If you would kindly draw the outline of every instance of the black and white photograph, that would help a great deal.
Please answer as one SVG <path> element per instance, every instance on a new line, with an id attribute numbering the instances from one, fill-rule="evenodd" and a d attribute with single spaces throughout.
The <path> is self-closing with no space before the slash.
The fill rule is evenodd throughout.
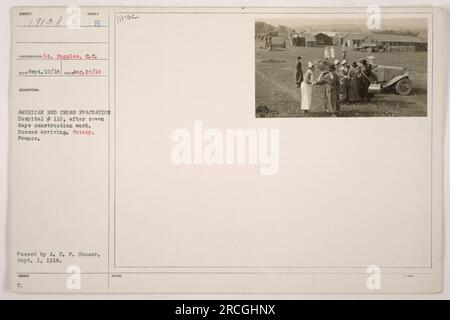
<path id="1" fill-rule="evenodd" d="M 255 63 L 256 117 L 420 117 L 427 116 L 427 94 L 428 20 L 424 18 L 397 18 L 381 17 L 379 25 L 373 28 L 366 19 L 322 18 L 301 18 L 259 19 L 255 21 Z"/>
<path id="2" fill-rule="evenodd" d="M 71 300 L 156 300 L 145 312 L 153 319 L 223 319 L 236 318 L 293 319 L 305 310 L 295 300 L 450 299 L 450 223 L 448 205 L 450 131 L 445 129 L 450 121 L 449 52 L 450 6 L 430 0 L 416 6 L 394 0 L 360 3 L 339 1 L 237 2 L 233 5 L 193 1 L 186 5 L 170 0 L 166 4 L 143 0 L 137 6 L 117 1 L 41 1 L 4 0 L 0 6 L 3 16 L 0 91 L 0 207 L 0 300 L 12 300 L 14 311 L 18 311 L 16 300 L 54 299 Z M 30 307 L 31 312 L 54 310 Z M 60 316 L 75 308 L 67 306 Z"/>

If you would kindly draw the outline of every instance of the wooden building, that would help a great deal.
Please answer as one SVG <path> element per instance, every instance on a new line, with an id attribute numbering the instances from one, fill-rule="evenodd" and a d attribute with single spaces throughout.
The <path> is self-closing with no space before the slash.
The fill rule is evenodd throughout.
<path id="1" fill-rule="evenodd" d="M 314 37 L 316 41 L 316 45 L 319 46 L 326 46 L 333 45 L 333 38 L 330 36 L 323 32 L 318 32 L 320 33 L 315 34 Z"/>
<path id="2" fill-rule="evenodd" d="M 343 38 L 342 43 L 342 44 L 348 47 L 354 47 L 355 45 L 359 45 L 364 42 L 364 41 L 368 35 L 369 34 L 359 33 L 349 33 Z"/>
<path id="3" fill-rule="evenodd" d="M 404 47 L 413 47 L 415 51 L 427 51 L 427 39 L 415 36 L 410 36 L 379 34 L 371 34 L 366 37 L 364 43 L 375 43 L 383 46 L 387 48 Z"/>
<path id="4" fill-rule="evenodd" d="M 317 43 L 316 39 L 312 34 L 305 31 L 300 31 L 302 32 L 292 32 L 291 35 L 292 46 L 310 47 L 314 47 L 318 44 Z"/>

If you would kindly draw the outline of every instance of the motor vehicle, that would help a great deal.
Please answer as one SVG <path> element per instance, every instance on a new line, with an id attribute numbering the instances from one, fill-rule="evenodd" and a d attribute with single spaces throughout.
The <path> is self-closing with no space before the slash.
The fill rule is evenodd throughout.
<path id="1" fill-rule="evenodd" d="M 380 65 L 373 66 L 373 70 L 377 78 L 377 83 L 372 83 L 369 87 L 369 92 L 374 93 L 380 93 L 390 91 L 394 91 L 400 95 L 409 95 L 413 88 L 413 86 L 406 68 L 400 67 Z"/>

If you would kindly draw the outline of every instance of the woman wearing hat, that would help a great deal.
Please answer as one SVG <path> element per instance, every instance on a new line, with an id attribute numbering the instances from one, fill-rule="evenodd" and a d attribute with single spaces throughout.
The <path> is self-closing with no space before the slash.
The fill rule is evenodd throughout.
<path id="1" fill-rule="evenodd" d="M 334 117 L 340 108 L 339 94 L 340 90 L 340 76 L 336 73 L 336 69 L 334 64 L 329 64 L 329 72 L 323 76 L 319 77 L 317 84 L 325 84 L 325 103 L 328 107 L 329 113 L 330 111 Z"/>
<path id="2" fill-rule="evenodd" d="M 361 100 L 364 101 L 369 101 L 370 99 L 369 88 L 371 81 L 372 76 L 373 78 L 372 71 L 370 63 L 369 65 L 366 59 L 360 59 L 359 61 L 361 65 L 361 72 L 359 92 Z"/>
<path id="3" fill-rule="evenodd" d="M 339 59 L 335 59 L 334 62 L 335 68 L 338 69 L 340 65 L 340 63 Z"/>
<path id="4" fill-rule="evenodd" d="M 331 46 L 330 51 L 330 55 L 333 60 L 335 57 L 335 50 L 334 46 Z"/>
<path id="5" fill-rule="evenodd" d="M 341 65 L 340 72 L 340 92 L 339 96 L 341 102 L 347 102 L 348 96 L 348 92 L 349 72 L 349 67 L 346 61 L 347 60 L 342 60 Z"/>
<path id="6" fill-rule="evenodd" d="M 359 101 L 359 84 L 360 70 L 356 62 L 353 62 L 348 72 L 348 88 L 347 92 L 348 96 L 348 101 L 351 102 L 355 102 Z"/>
<path id="7" fill-rule="evenodd" d="M 301 108 L 302 112 L 306 113 L 307 112 L 311 109 L 312 101 L 312 92 L 313 76 L 313 72 L 314 66 L 312 62 L 308 61 L 308 69 L 305 73 L 303 77 L 303 80 L 301 84 Z"/>
<path id="8" fill-rule="evenodd" d="M 324 56 L 325 60 L 329 60 L 330 58 L 330 52 L 328 47 L 326 46 L 324 50 Z"/>

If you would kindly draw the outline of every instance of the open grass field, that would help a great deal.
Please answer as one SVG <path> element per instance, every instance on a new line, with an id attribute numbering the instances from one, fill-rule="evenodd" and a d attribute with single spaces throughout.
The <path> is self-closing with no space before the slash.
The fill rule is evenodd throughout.
<path id="1" fill-rule="evenodd" d="M 256 40 L 255 49 L 256 113 L 256 117 L 313 117 L 330 116 L 323 108 L 323 86 L 319 85 L 313 86 L 312 110 L 306 114 L 300 112 L 300 89 L 295 86 L 295 68 L 297 55 L 302 57 L 303 71 L 306 71 L 307 61 L 313 61 L 322 60 L 324 48 L 320 47 L 313 48 L 289 46 L 285 49 L 279 48 L 273 51 L 262 49 L 263 43 Z M 345 104 L 341 105 L 341 110 L 338 116 L 345 117 L 364 117 L 377 116 L 381 117 L 398 116 L 427 116 L 427 52 L 402 52 L 398 53 L 376 52 L 369 53 L 355 51 L 347 49 L 347 61 L 350 63 L 364 57 L 372 55 L 376 64 L 401 67 L 407 68 L 414 88 L 409 96 L 401 96 L 394 93 L 388 93 L 376 94 L 369 103 Z M 337 58 L 341 60 L 341 47 L 335 47 Z M 315 79 L 320 72 L 316 71 Z"/>

